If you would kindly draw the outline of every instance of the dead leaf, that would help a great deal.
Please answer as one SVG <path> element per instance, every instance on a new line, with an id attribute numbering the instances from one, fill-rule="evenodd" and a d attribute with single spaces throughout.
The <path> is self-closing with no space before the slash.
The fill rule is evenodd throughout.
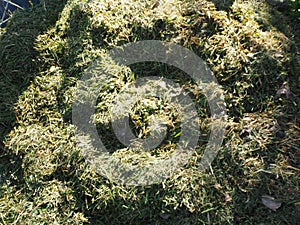
<path id="1" fill-rule="evenodd" d="M 229 202 L 232 201 L 232 197 L 226 192 L 225 197 L 225 202 Z"/>
<path id="2" fill-rule="evenodd" d="M 289 98 L 291 94 L 290 88 L 289 87 L 287 83 L 285 82 L 284 82 L 280 89 L 277 91 L 275 95 L 275 99 L 278 99 L 281 95 L 285 95 L 287 99 L 288 98 Z"/>
<path id="3" fill-rule="evenodd" d="M 281 202 L 280 202 L 276 200 L 274 200 L 276 199 L 272 197 L 267 195 L 263 195 L 262 198 L 262 202 L 265 206 L 274 211 L 275 211 L 279 208 L 281 207 Z"/>
<path id="4" fill-rule="evenodd" d="M 220 188 L 221 190 L 221 185 L 217 183 L 217 184 L 214 185 L 215 188 L 219 190 Z"/>
<path id="5" fill-rule="evenodd" d="M 160 1 L 156 1 L 151 7 L 152 11 L 155 7 L 156 8 L 160 5 Z"/>

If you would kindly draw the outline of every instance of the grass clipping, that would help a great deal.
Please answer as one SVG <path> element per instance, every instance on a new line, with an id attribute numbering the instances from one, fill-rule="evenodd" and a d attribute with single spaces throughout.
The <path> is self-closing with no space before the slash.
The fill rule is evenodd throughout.
<path id="1" fill-rule="evenodd" d="M 299 23 L 296 18 L 282 10 L 282 6 L 262 1 L 194 1 L 55 1 L 45 1 L 46 10 L 42 5 L 34 7 L 31 11 L 18 11 L 13 15 L 6 28 L 0 31 L 0 100 L 0 135 L 5 147 L 0 147 L 0 220 L 2 224 L 229 224 L 235 223 L 254 224 L 262 223 L 275 224 L 284 221 L 288 224 L 296 224 L 299 220 L 299 169 L 299 91 Z M 112 70 L 113 76 L 106 80 L 106 86 L 101 90 L 94 119 L 105 145 L 115 156 L 129 163 L 148 163 L 150 159 L 165 157 L 172 152 L 180 133 L 179 124 L 174 106 L 156 98 L 149 98 L 137 103 L 131 113 L 131 126 L 137 136 L 144 137 L 149 133 L 152 116 L 156 116 L 165 122 L 170 132 L 163 148 L 141 154 L 133 149 L 123 148 L 114 136 L 110 124 L 109 110 L 119 92 L 140 77 L 157 76 L 171 79 L 189 92 L 197 106 L 202 132 L 198 147 L 187 165 L 163 183 L 146 187 L 127 187 L 113 183 L 93 171 L 86 162 L 76 145 L 71 117 L 74 94 L 79 80 L 91 63 L 101 57 L 105 66 Z M 229 118 L 223 147 L 209 170 L 205 172 L 199 170 L 199 162 L 209 134 L 210 117 L 205 98 L 192 80 L 187 79 L 184 73 L 173 67 L 155 63 L 142 63 L 127 67 L 112 66 L 106 55 L 113 47 L 136 41 L 150 39 L 168 41 L 188 47 L 207 62 L 224 90 Z M 260 202 L 263 195 L 272 196 L 282 202 L 282 206 L 274 214 Z M 291 93 L 287 99 L 284 95 L 273 98 L 283 84 L 288 85 Z"/>

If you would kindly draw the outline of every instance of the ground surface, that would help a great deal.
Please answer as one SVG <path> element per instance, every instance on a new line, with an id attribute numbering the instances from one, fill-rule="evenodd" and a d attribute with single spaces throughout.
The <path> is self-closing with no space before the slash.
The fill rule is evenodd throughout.
<path id="1" fill-rule="evenodd" d="M 274 1 L 164 1 L 86 1 L 82 0 L 64 1 L 53 0 L 29 10 L 15 13 L 6 28 L 1 30 L 0 41 L 0 224 L 170 224 L 174 225 L 213 224 L 297 224 L 300 220 L 300 76 L 299 53 L 300 33 L 299 16 L 288 4 Z M 97 174 L 85 161 L 76 145 L 72 120 L 72 106 L 76 85 L 87 67 L 98 57 L 104 58 L 103 67 L 113 69 L 116 76 L 110 79 L 100 95 L 95 116 L 98 130 L 106 146 L 116 157 L 137 156 L 128 149 L 122 149 L 112 135 L 108 111 L 117 93 L 139 77 L 155 75 L 172 79 L 188 89 L 197 104 L 204 136 L 189 163 L 174 175 L 162 183 L 145 187 L 129 187 L 116 184 Z M 198 168 L 205 144 L 210 122 L 205 99 L 193 82 L 177 69 L 156 63 L 137 64 L 126 68 L 108 64 L 107 51 L 116 46 L 131 42 L 151 39 L 168 41 L 182 45 L 192 50 L 206 62 L 224 90 L 228 116 L 224 142 L 210 169 L 202 171 Z M 140 102 L 132 113 L 132 125 L 137 135 L 147 135 L 147 122 L 150 114 L 162 115 L 168 119 L 168 125 L 173 134 L 168 138 L 169 142 L 150 156 L 164 157 L 173 147 L 172 141 L 176 143 L 178 123 L 176 116 L 172 117 L 172 108 L 166 113 L 160 111 L 158 106 L 168 107 L 162 103 L 150 99 L 150 104 Z M 282 205 L 274 212 L 261 202 L 264 195 L 272 196 Z"/>

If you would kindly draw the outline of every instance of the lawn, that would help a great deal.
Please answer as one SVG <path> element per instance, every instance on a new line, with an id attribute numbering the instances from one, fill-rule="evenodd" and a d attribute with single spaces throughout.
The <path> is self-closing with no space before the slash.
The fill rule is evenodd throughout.
<path id="1" fill-rule="evenodd" d="M 299 1 L 185 0 L 154 1 L 150 0 L 101 0 L 97 1 L 81 0 L 45 0 L 44 4 L 37 5 L 27 10 L 15 12 L 6 27 L 0 30 L 0 224 L 66 224 L 145 225 L 248 224 L 299 224 L 300 218 L 300 24 Z M 151 151 L 139 152 L 120 143 L 113 132 L 110 112 L 118 95 L 138 79 L 152 76 L 171 80 L 186 90 L 195 104 L 199 118 L 201 133 L 195 150 L 187 163 L 161 182 L 142 186 L 132 186 L 118 183 L 104 176 L 88 162 L 76 142 L 76 128 L 72 116 L 72 110 L 80 80 L 93 63 L 100 59 L 100 68 L 114 75 L 102 78 L 105 84 L 99 93 L 93 120 L 103 143 L 112 156 L 128 164 L 146 165 L 154 160 L 167 158 L 173 152 L 181 133 L 179 116 L 174 106 L 167 101 L 151 98 L 136 103 L 130 113 L 130 125 L 135 135 L 145 139 L 149 133 L 149 122 L 154 115 L 166 121 L 168 136 L 161 145 Z M 211 166 L 202 171 L 200 163 L 206 147 L 213 119 L 203 92 L 190 77 L 178 68 L 158 62 L 135 63 L 129 66 L 119 65 L 111 60 L 109 52 L 116 47 L 144 40 L 156 40 L 178 44 L 188 49 L 204 60 L 223 90 L 226 107 L 226 125 L 223 143 Z"/>

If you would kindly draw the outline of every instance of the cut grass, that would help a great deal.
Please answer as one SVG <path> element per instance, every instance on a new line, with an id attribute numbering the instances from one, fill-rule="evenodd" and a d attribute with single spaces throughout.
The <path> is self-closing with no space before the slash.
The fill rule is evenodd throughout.
<path id="1" fill-rule="evenodd" d="M 297 18 L 271 4 L 261 1 L 225 1 L 179 1 L 175 0 L 157 3 L 153 1 L 54 1 L 45 1 L 46 9 L 40 5 L 30 11 L 19 11 L 14 14 L 6 28 L 1 30 L 0 55 L 0 118 L 1 140 L 4 146 L 0 146 L 0 223 L 5 224 L 297 224 L 300 218 L 300 181 L 299 74 L 299 23 Z M 95 118 L 101 135 L 107 138 L 107 147 L 115 154 L 132 156 L 119 145 L 108 126 L 109 122 L 108 110 L 116 96 L 124 87 L 142 76 L 161 76 L 172 80 L 187 88 L 197 103 L 204 133 L 203 140 L 186 166 L 162 183 L 145 187 L 129 187 L 116 184 L 98 174 L 86 163 L 76 144 L 71 117 L 71 110 L 77 83 L 86 69 L 98 57 L 102 58 L 103 67 L 111 70 L 115 76 L 106 81 L 110 84 L 100 92 Z M 153 39 L 178 43 L 192 50 L 206 61 L 224 90 L 228 113 L 228 118 L 225 139 L 221 150 L 208 171 L 199 171 L 201 156 L 206 143 L 205 134 L 209 133 L 209 120 L 205 100 L 192 81 L 177 69 L 156 63 L 143 63 L 125 67 L 115 66 L 107 57 L 108 51 L 114 47 L 128 42 Z M 137 133 L 148 129 L 146 123 L 151 114 L 139 103 L 134 110 L 132 126 Z M 263 194 L 271 195 L 282 202 L 282 207 L 273 213 L 260 202 Z M 293 93 L 287 98 L 283 95 L 277 100 L 273 97 L 285 81 Z M 176 132 L 176 117 L 167 120 Z M 169 140 L 176 143 L 176 137 Z"/>

